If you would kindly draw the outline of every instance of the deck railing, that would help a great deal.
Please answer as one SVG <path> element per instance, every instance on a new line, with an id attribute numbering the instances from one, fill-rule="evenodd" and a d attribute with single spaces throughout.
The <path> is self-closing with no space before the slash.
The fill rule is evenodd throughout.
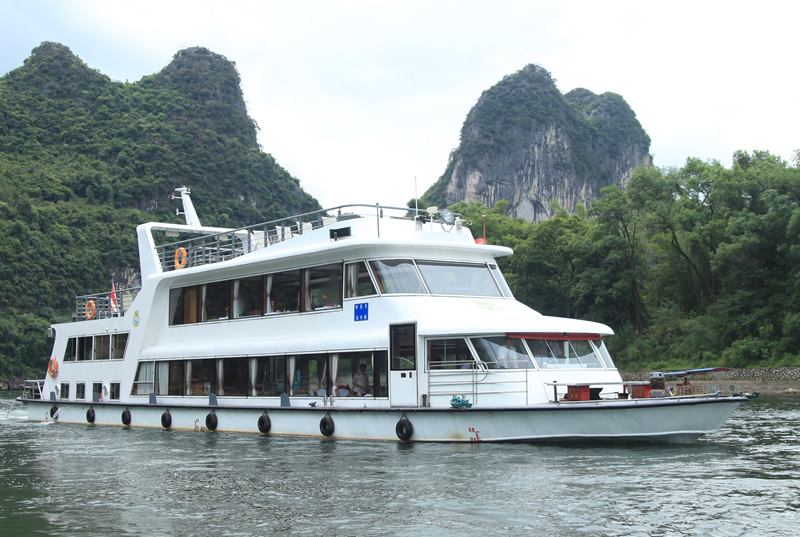
<path id="1" fill-rule="evenodd" d="M 25 399 L 44 399 L 43 394 L 43 387 L 46 379 L 26 380 L 25 379 L 24 384 L 22 398 Z"/>
<path id="2" fill-rule="evenodd" d="M 75 309 L 73 315 L 73 320 L 78 321 L 97 319 L 103 319 L 113 317 L 123 316 L 130 307 L 139 291 L 141 287 L 132 287 L 103 293 L 98 293 L 79 296 L 75 298 Z M 115 300 L 111 297 L 115 294 Z"/>
<path id="3" fill-rule="evenodd" d="M 425 211 L 411 208 L 361 204 L 352 204 L 314 211 L 269 221 L 228 231 L 200 236 L 155 246 L 163 271 L 170 271 L 224 261 L 288 240 L 344 220 L 371 217 L 376 218 L 376 234 L 380 237 L 380 220 L 385 217 L 412 219 L 415 213 L 425 215 Z"/>
<path id="4" fill-rule="evenodd" d="M 526 370 L 524 378 L 520 375 L 513 379 L 497 379 L 496 375 L 504 370 L 489 369 L 486 362 L 462 361 L 456 363 L 455 369 L 430 369 L 428 377 L 428 397 L 440 399 L 444 397 L 449 399 L 453 396 L 464 398 L 475 404 L 479 404 L 481 397 L 486 397 L 498 395 L 513 395 L 528 403 L 528 378 L 530 370 Z M 444 362 L 430 362 L 433 367 Z M 455 362 L 446 362 L 452 366 Z"/>

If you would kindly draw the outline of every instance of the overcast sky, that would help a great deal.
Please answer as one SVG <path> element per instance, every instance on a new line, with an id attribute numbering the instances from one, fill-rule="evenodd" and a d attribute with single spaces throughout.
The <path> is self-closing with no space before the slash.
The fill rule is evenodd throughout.
<path id="1" fill-rule="evenodd" d="M 414 177 L 421 195 L 444 171 L 450 151 L 458 145 L 461 123 L 483 90 L 532 62 L 551 71 L 562 93 L 581 86 L 596 93 L 617 92 L 625 98 L 652 139 L 651 151 L 658 166 L 681 166 L 688 157 L 716 159 L 728 166 L 735 149 L 766 149 L 790 161 L 794 149 L 800 149 L 800 70 L 798 66 L 800 5 L 794 2 L 568 1 L 321 1 L 263 2 L 149 1 L 123 2 L 91 1 L 0 0 L 0 75 L 18 67 L 40 41 L 56 41 L 66 45 L 89 65 L 116 80 L 133 82 L 164 67 L 179 49 L 202 45 L 236 62 L 249 112 L 260 127 L 259 142 L 271 154 L 325 207 L 346 203 L 403 204 L 414 195 Z"/>

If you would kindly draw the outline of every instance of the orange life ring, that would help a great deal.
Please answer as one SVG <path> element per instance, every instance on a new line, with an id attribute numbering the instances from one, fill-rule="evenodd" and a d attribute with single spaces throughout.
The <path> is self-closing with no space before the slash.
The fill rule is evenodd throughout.
<path id="1" fill-rule="evenodd" d="M 88 321 L 94 319 L 97 310 L 96 303 L 93 299 L 88 299 L 85 305 L 85 316 Z"/>
<path id="2" fill-rule="evenodd" d="M 186 267 L 188 263 L 188 252 L 185 247 L 182 246 L 176 249 L 174 257 L 174 263 L 175 269 L 181 269 Z"/>
<path id="3" fill-rule="evenodd" d="M 49 362 L 48 367 L 48 374 L 49 374 L 51 378 L 55 378 L 57 376 L 59 367 L 58 362 L 55 356 L 52 356 Z"/>

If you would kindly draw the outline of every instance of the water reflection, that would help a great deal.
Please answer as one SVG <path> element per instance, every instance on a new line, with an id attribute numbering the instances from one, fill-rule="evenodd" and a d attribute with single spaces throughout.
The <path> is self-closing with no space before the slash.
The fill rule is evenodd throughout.
<path id="1" fill-rule="evenodd" d="M 0 525 L 4 534 L 85 535 L 117 534 L 128 535 L 261 535 L 281 532 L 296 535 L 452 535 L 458 533 L 488 535 L 528 534 L 589 535 L 750 535 L 754 534 L 793 535 L 800 508 L 800 444 L 800 400 L 759 400 L 739 408 L 723 429 L 698 442 L 685 445 L 453 445 L 339 441 L 226 434 L 187 433 L 28 423 L 14 402 L 0 399 Z"/>

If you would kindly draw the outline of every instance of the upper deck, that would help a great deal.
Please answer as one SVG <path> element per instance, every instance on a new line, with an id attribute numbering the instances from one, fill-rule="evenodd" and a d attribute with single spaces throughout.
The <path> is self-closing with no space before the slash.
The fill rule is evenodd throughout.
<path id="1" fill-rule="evenodd" d="M 430 241 L 463 246 L 476 244 L 473 236 L 460 216 L 444 210 L 440 213 L 435 209 L 428 211 L 380 205 L 351 204 L 305 213 L 235 229 L 217 229 L 159 224 L 146 224 L 154 241 L 163 237 L 185 235 L 177 241 L 164 242 L 154 245 L 157 266 L 162 273 L 222 262 L 268 248 L 278 248 L 283 252 L 315 245 L 322 247 L 337 241 L 359 239 L 376 239 L 407 242 Z M 496 255 L 508 255 L 512 251 L 501 247 L 490 247 Z"/>
<path id="2" fill-rule="evenodd" d="M 137 227 L 142 282 L 153 276 L 166 276 L 171 273 L 213 272 L 221 264 L 228 267 L 269 260 L 273 261 L 334 250 L 342 251 L 357 246 L 382 245 L 400 250 L 413 247 L 435 251 L 439 257 L 458 252 L 461 257 L 485 258 L 510 255 L 512 251 L 507 247 L 486 245 L 480 240 L 476 241 L 460 215 L 434 208 L 423 210 L 374 204 L 349 204 L 290 216 L 239 228 L 221 228 L 202 226 L 188 198 L 188 189 L 179 189 L 184 197 L 184 211 L 187 216 L 187 224 L 149 222 Z M 123 315 L 138 293 L 138 287 L 76 297 L 74 319 L 80 321 Z"/>

